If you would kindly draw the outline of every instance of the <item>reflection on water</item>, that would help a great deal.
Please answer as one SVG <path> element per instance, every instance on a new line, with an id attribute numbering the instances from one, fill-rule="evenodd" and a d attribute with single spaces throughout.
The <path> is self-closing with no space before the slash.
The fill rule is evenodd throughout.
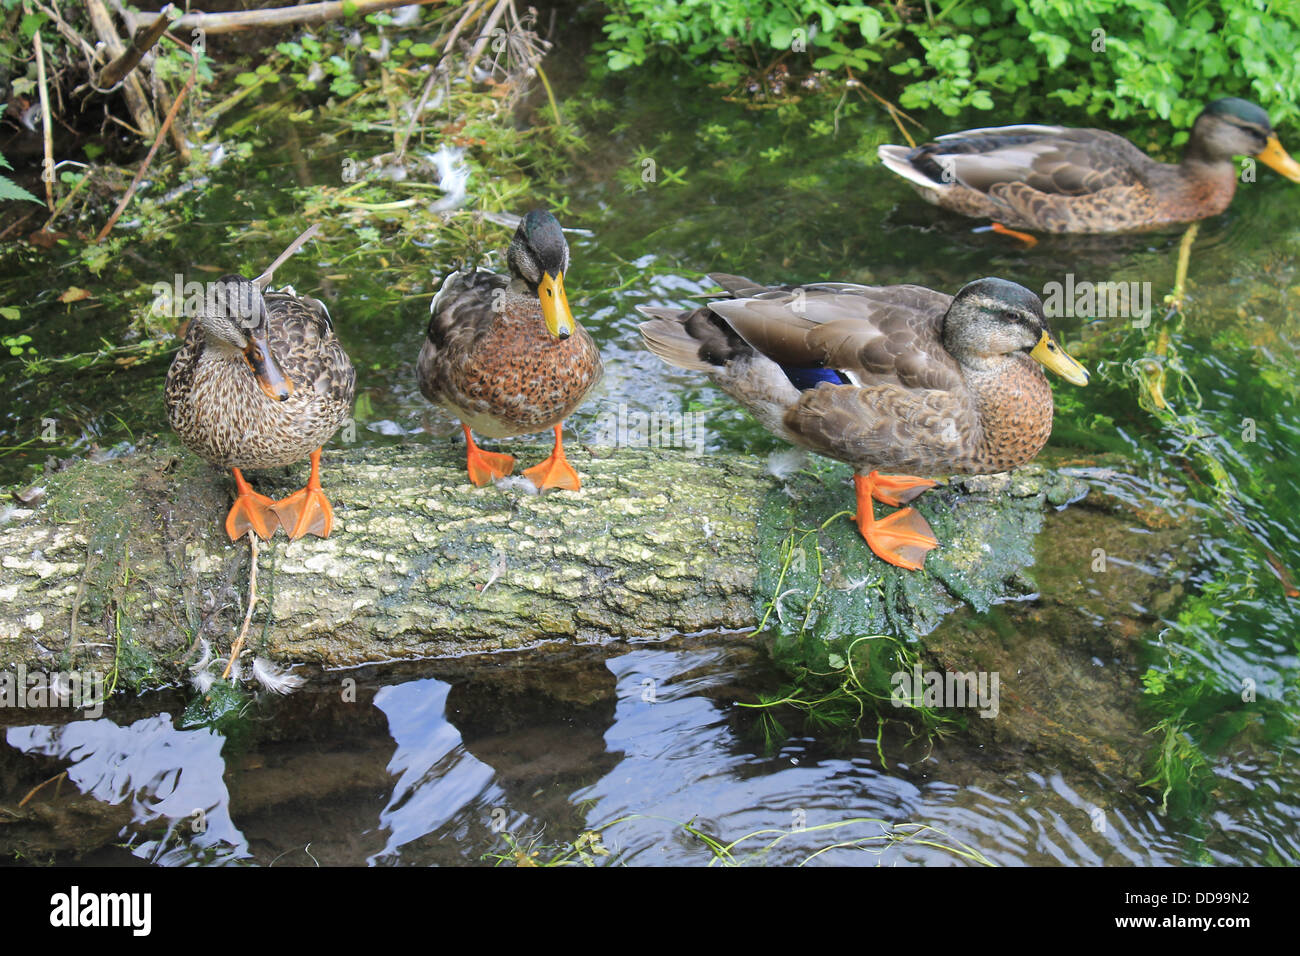
<path id="1" fill-rule="evenodd" d="M 813 736 L 795 735 L 767 754 L 751 713 L 734 704 L 776 681 L 753 648 L 742 642 L 724 647 L 652 646 L 606 657 L 599 649 L 556 662 L 500 658 L 444 679 L 382 670 L 360 676 L 355 704 L 339 693 L 337 675 L 324 675 L 293 698 L 261 700 L 229 740 L 208 730 L 177 731 L 168 713 L 132 721 L 118 718 L 8 728 L 0 765 L 11 822 L 0 835 L 5 855 L 34 860 L 79 861 L 113 846 L 160 865 L 247 862 L 263 865 L 413 865 L 491 862 L 485 855 L 537 850 L 541 862 L 586 830 L 603 826 L 604 863 L 705 865 L 716 859 L 701 835 L 730 846 L 730 859 L 740 863 L 873 865 L 1166 864 L 1182 863 L 1189 834 L 1170 830 L 1149 791 L 1120 791 L 1096 773 L 1025 753 L 1009 759 L 957 737 L 912 743 L 900 728 L 884 731 L 885 768 L 872 738 L 832 745 Z M 1215 862 L 1259 862 L 1296 853 L 1269 810 L 1227 808 Z M 62 768 L 68 782 L 44 786 L 20 809 L 22 795 Z M 1230 772 L 1244 789 L 1266 769 L 1237 766 Z"/>
<path id="2" fill-rule="evenodd" d="M 198 860 L 210 863 L 228 862 L 248 856 L 247 842 L 231 820 L 229 796 L 224 779 L 223 738 L 207 729 L 184 731 L 175 729 L 170 714 L 162 713 L 121 727 L 108 718 L 48 726 L 37 725 L 7 728 L 6 743 L 22 753 L 55 757 L 66 762 L 67 779 L 82 794 L 111 806 L 130 806 L 130 820 L 119 835 L 135 856 L 153 863 L 172 866 Z"/>

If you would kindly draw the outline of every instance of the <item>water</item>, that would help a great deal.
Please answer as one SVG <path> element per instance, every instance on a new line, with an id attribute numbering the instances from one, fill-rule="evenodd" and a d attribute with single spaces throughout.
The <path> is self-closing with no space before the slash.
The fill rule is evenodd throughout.
<path id="1" fill-rule="evenodd" d="M 1057 384 L 1058 422 L 1045 460 L 1067 466 L 1101 453 L 1120 454 L 1135 477 L 1089 471 L 1090 483 L 1120 500 L 1158 501 L 1167 520 L 1194 527 L 1188 571 L 1139 566 L 1151 606 L 1111 606 L 1105 590 L 1085 588 L 1065 556 L 1039 555 L 1040 599 L 979 616 L 960 611 L 948 626 L 1031 653 L 1034 640 L 1079 644 L 1122 632 L 1129 654 L 1096 662 L 1131 692 L 1150 663 L 1190 660 L 1190 674 L 1171 679 L 1211 753 L 1212 803 L 1182 819 L 1160 813 L 1161 794 L 1116 775 L 1085 746 L 1069 760 L 967 730 L 926 743 L 897 721 L 847 737 L 782 716 L 791 736 L 769 749 L 754 712 L 737 706 L 784 683 L 752 640 L 700 640 L 322 674 L 293 698 L 260 700 L 226 734 L 178 727 L 187 696 L 175 690 L 114 702 L 100 720 L 34 724 L 6 711 L 3 801 L 12 809 L 34 786 L 66 769 L 68 779 L 41 787 L 0 840 L 8 855 L 29 861 L 394 865 L 555 859 L 581 832 L 601 827 L 602 863 L 1113 864 L 1296 862 L 1296 609 L 1283 584 L 1300 566 L 1300 477 L 1296 469 L 1300 191 L 1266 172 L 1203 230 L 1193 253 L 1191 310 L 1160 355 L 1157 329 L 1135 330 L 1128 319 L 1059 318 L 1056 331 L 1097 375 L 1085 391 Z M 602 90 L 612 109 L 584 112 L 577 95 L 560 101 L 588 130 L 589 151 L 574 155 L 563 187 L 573 250 L 569 302 L 603 348 L 607 379 L 571 423 L 583 435 L 610 409 L 703 411 L 710 451 L 758 455 L 781 446 L 696 375 L 668 368 L 638 346 L 636 304 L 686 304 L 712 287 L 703 274 L 716 269 L 773 281 L 914 282 L 949 291 L 982 274 L 1009 277 L 1035 289 L 1074 278 L 1150 282 L 1156 299 L 1170 286 L 1178 234 L 1044 242 L 1032 249 L 968 231 L 972 224 L 931 209 L 863 157 L 894 136 L 874 113 L 844 113 L 837 136 L 814 125 L 825 109 L 749 112 L 706 91 L 666 98 L 652 82 Z M 295 155 L 282 130 L 270 128 L 254 161 L 219 168 L 196 202 L 193 222 L 147 238 L 99 278 L 67 268 L 68 253 L 11 252 L 3 294 L 37 322 L 33 345 L 46 357 L 124 340 L 123 290 L 185 275 L 259 270 L 284 244 L 258 222 L 285 205 L 287 169 L 299 184 L 336 179 L 340 158 L 385 149 L 362 134 Z M 377 246 L 357 233 L 385 217 L 341 213 L 334 224 L 342 241 L 289 263 L 281 278 L 327 299 L 359 371 L 359 441 L 378 444 L 412 438 L 454 456 L 453 423 L 421 399 L 412 375 L 431 288 L 452 263 L 429 261 L 420 238 L 389 231 Z M 149 349 L 77 372 L 72 362 L 39 374 L 5 360 L 2 481 L 28 481 L 47 454 L 112 454 L 165 429 L 160 388 L 170 355 Z M 1142 362 L 1163 362 L 1172 410 L 1162 416 L 1140 402 Z M 54 301 L 71 280 L 97 294 L 76 309 Z M 56 442 L 34 440 L 45 419 L 57 421 Z M 1250 680 L 1258 702 L 1241 702 L 1241 681 Z M 979 114 L 969 126 L 1019 120 Z M 1147 727 L 1165 712 L 1142 710 Z"/>

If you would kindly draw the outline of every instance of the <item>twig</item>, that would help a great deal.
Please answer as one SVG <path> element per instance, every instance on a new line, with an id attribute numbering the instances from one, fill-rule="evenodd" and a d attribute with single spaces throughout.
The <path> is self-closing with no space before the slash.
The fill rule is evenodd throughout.
<path id="1" fill-rule="evenodd" d="M 126 74 L 123 80 L 122 91 L 133 119 L 141 131 L 142 138 L 147 139 L 153 136 L 157 128 L 157 119 L 151 107 L 139 75 Z M 108 56 L 119 60 L 127 51 L 115 27 L 112 16 L 101 0 L 84 0 L 92 27 L 103 44 Z M 89 85 L 98 92 L 105 93 L 92 80 Z"/>
<path id="2" fill-rule="evenodd" d="M 117 86 L 139 63 L 144 55 L 155 45 L 171 23 L 174 6 L 169 3 L 159 11 L 157 18 L 144 32 L 137 32 L 129 48 L 102 70 L 96 84 L 103 89 L 111 89 Z"/>
<path id="3" fill-rule="evenodd" d="M 155 138 L 153 144 L 137 172 L 127 191 L 108 221 L 97 236 L 94 242 L 101 243 L 111 230 L 132 198 L 173 122 L 183 102 L 195 83 L 197 75 L 197 60 L 195 60 L 187 83 L 175 100 Z"/>
<path id="4" fill-rule="evenodd" d="M 250 530 L 248 534 L 250 545 L 251 562 L 249 582 L 249 597 L 244 621 L 236 641 L 232 647 L 231 656 L 222 675 L 222 681 L 228 678 L 243 646 L 247 633 L 257 598 L 256 585 L 258 558 L 258 537 L 256 533 Z"/>
<path id="5" fill-rule="evenodd" d="M 265 290 L 270 283 L 277 268 L 284 262 L 299 251 L 305 243 L 318 233 L 320 229 L 319 224 L 313 224 L 296 238 L 272 263 L 262 274 L 253 280 L 260 290 Z"/>
<path id="6" fill-rule="evenodd" d="M 59 781 L 59 789 L 56 789 L 56 798 L 61 791 L 61 781 L 68 775 L 66 770 L 46 780 L 30 790 L 18 803 L 19 808 L 23 807 L 39 791 L 44 787 L 52 782 Z"/>
<path id="7" fill-rule="evenodd" d="M 396 149 L 396 157 L 400 160 L 403 156 L 411 135 L 421 116 L 430 94 L 434 83 L 440 76 L 439 70 L 435 67 L 424 87 L 421 96 Z"/>
<path id="8" fill-rule="evenodd" d="M 480 0 L 472 0 L 467 5 L 448 36 L 443 48 L 443 57 L 449 53 L 462 30 L 471 20 L 481 14 L 484 3 Z"/>
<path id="9" fill-rule="evenodd" d="M 41 36 L 39 28 L 34 35 L 34 48 L 37 62 L 39 95 L 42 112 L 42 123 L 45 161 L 42 176 L 45 187 L 48 209 L 54 211 L 53 190 L 54 169 L 51 115 L 47 86 L 47 81 Z"/>
<path id="10" fill-rule="evenodd" d="M 495 27 L 508 7 L 508 0 L 499 0 L 473 47 L 468 60 L 464 75 L 472 80 L 474 68 L 488 42 Z"/>
<path id="11" fill-rule="evenodd" d="M 443 0 L 351 0 L 351 2 L 329 2 L 307 3 L 289 7 L 213 14 L 195 13 L 186 14 L 173 22 L 171 28 L 183 32 L 200 28 L 210 35 L 234 32 L 251 29 L 309 23 L 325 22 L 348 16 L 360 16 L 410 4 L 425 5 Z M 132 16 L 132 24 L 143 22 L 143 17 Z"/>
<path id="12" fill-rule="evenodd" d="M 90 180 L 92 172 L 85 172 L 68 193 L 51 213 L 48 220 L 41 229 L 46 232 L 51 232 L 55 220 Z"/>

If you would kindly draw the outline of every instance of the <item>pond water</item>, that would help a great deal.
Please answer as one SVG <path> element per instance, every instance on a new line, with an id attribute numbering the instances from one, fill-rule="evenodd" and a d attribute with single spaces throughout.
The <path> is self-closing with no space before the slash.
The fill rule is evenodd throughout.
<path id="1" fill-rule="evenodd" d="M 711 288 L 706 271 L 738 272 L 760 281 L 913 282 L 952 292 L 974 277 L 997 274 L 1041 291 L 1055 281 L 1147 282 L 1157 311 L 1146 330 L 1126 318 L 1060 317 L 1056 330 L 1096 376 L 1087 390 L 1054 383 L 1059 407 L 1048 463 L 1115 454 L 1163 496 L 1174 520 L 1192 524 L 1190 569 L 1169 580 L 1170 607 L 1136 609 L 1146 622 L 1126 680 L 1137 683 L 1147 662 L 1184 661 L 1177 694 L 1211 761 L 1208 804 L 1181 818 L 1160 812 L 1161 794 L 1054 757 L 963 733 L 921 742 L 895 721 L 849 738 L 786 721 L 792 735 L 770 747 L 744 702 L 781 687 L 785 678 L 751 642 L 687 640 L 523 658 L 324 673 L 292 698 L 260 700 L 226 734 L 179 725 L 187 695 L 177 690 L 113 703 L 101 718 L 46 726 L 5 714 L 4 801 L 10 805 L 60 770 L 68 777 L 39 790 L 42 818 L 0 835 L 0 849 L 21 859 L 375 865 L 514 861 L 517 851 L 544 863 L 582 832 L 601 826 L 602 863 L 1140 864 L 1296 862 L 1297 858 L 1297 613 L 1287 589 L 1300 561 L 1300 469 L 1296 469 L 1300 191 L 1264 170 L 1224 215 L 1204 224 L 1193 254 L 1188 316 L 1166 325 L 1158 302 L 1171 283 L 1179 234 L 1045 241 L 1028 250 L 930 208 L 872 161 L 875 144 L 898 139 L 876 111 L 843 114 L 835 131 L 824 106 L 754 111 L 669 76 L 603 87 L 604 104 L 577 106 L 581 76 L 560 85 L 560 105 L 578 114 L 589 148 L 572 156 L 561 220 L 574 227 L 568 294 L 575 313 L 600 343 L 608 371 L 599 392 L 570 422 L 583 437 L 604 411 L 700 410 L 712 452 L 763 455 L 781 446 L 696 375 L 669 369 L 638 345 L 636 304 L 686 304 Z M 457 456 L 454 424 L 421 399 L 412 376 L 431 289 L 451 264 L 421 258 L 421 236 L 388 236 L 383 270 L 349 266 L 343 242 L 289 263 L 280 277 L 327 300 L 359 373 L 358 441 L 379 444 L 416 438 Z M 172 276 L 259 270 L 285 243 L 264 221 L 293 207 L 293 185 L 337 176 L 341 158 L 385 149 L 364 134 L 306 146 L 270 127 L 254 160 L 219 168 L 195 200 L 193 220 L 138 245 L 109 274 L 147 287 Z M 6 361 L 0 481 L 28 481 L 47 454 L 114 454 L 166 428 L 160 398 L 169 355 L 149 355 L 88 373 L 29 374 Z M 63 262 L 39 253 L 11 253 L 4 295 L 41 318 L 35 346 L 50 356 L 121 341 L 130 319 L 109 290 L 77 309 L 56 303 Z M 1034 629 L 1032 607 L 1008 606 L 967 622 L 997 636 Z M 1152 368 L 1163 369 L 1169 411 L 1154 410 L 1143 393 Z M 1262 700 L 1254 718 L 1234 703 L 1243 676 Z M 1092 475 L 1093 486 L 1127 501 L 1127 479 Z M 1012 123 L 1021 117 L 980 114 L 952 126 Z M 33 442 L 40 421 L 57 420 L 57 442 Z M 71 277 L 95 293 L 94 276 Z"/>

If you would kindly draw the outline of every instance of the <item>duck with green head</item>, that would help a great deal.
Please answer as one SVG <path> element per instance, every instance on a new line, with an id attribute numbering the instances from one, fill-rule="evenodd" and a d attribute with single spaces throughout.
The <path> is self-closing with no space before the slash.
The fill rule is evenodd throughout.
<path id="1" fill-rule="evenodd" d="M 522 218 L 506 252 L 508 275 L 479 270 L 454 272 L 444 280 L 431 305 L 431 316 L 417 363 L 419 389 L 430 401 L 445 407 L 458 417 L 466 437 L 468 477 L 478 486 L 509 475 L 515 466 L 513 456 L 481 450 L 474 441 L 473 432 L 496 439 L 553 429 L 555 444 L 551 456 L 523 473 L 538 488 L 580 489 L 581 481 L 564 456 L 561 425 L 599 381 L 604 371 L 597 347 L 570 312 L 564 281 L 570 262 L 569 248 L 557 219 L 548 212 L 536 209 Z"/>
<path id="2" fill-rule="evenodd" d="M 1102 130 L 1030 125 L 977 129 L 949 134 L 915 148 L 892 145 L 879 146 L 878 155 L 885 166 L 909 181 L 926 200 L 964 215 L 996 220 L 997 226 L 1057 233 L 1101 233 L 1142 231 L 1199 220 L 1223 212 L 1232 200 L 1240 171 L 1233 157 L 1253 157 L 1293 182 L 1300 182 L 1300 165 L 1284 151 L 1264 109 L 1240 98 L 1223 98 L 1209 103 L 1195 121 L 1181 163 L 1159 164 L 1121 136 Z"/>
<path id="3" fill-rule="evenodd" d="M 875 287 L 841 283 L 819 283 L 796 287 L 766 288 L 734 275 L 711 275 L 729 296 L 693 310 L 641 308 L 650 319 L 639 327 L 647 348 L 673 366 L 701 371 L 779 437 L 854 467 L 858 529 L 875 554 L 894 565 L 915 571 L 938 543 L 924 518 L 910 506 L 877 521 L 872 499 L 899 508 L 936 483 L 919 475 L 1000 472 L 1030 461 L 1047 442 L 1053 419 L 1052 393 L 1042 366 L 1078 385 L 1087 384 L 1088 374 L 1058 343 L 1045 319 L 1040 298 L 1020 285 L 994 277 L 970 282 L 955 297 L 913 285 Z"/>

